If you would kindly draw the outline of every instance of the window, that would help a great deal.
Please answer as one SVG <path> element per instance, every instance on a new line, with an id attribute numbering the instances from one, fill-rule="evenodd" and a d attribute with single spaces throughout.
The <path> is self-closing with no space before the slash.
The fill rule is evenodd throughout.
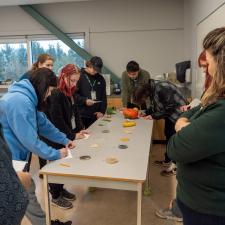
<path id="1" fill-rule="evenodd" d="M 84 60 L 80 56 L 61 41 L 56 39 L 53 35 L 34 35 L 30 36 L 18 36 L 0 37 L 0 81 L 4 81 L 7 79 L 18 80 L 20 77 L 22 75 L 31 68 L 33 62 L 37 60 L 38 55 L 45 53 L 51 55 L 54 59 L 54 67 L 53 69 L 56 74 L 58 74 L 60 68 L 65 65 L 69 63 L 73 63 L 80 67 L 80 68 L 84 66 Z M 68 34 L 74 41 L 77 44 L 82 48 L 84 48 L 84 33 L 78 33 L 76 34 Z"/>
<path id="2" fill-rule="evenodd" d="M 83 59 L 60 40 L 39 40 L 37 41 L 31 41 L 32 62 L 35 62 L 40 54 L 46 53 L 50 55 L 54 58 L 54 65 L 53 69 L 56 74 L 58 74 L 59 70 L 65 65 L 69 63 L 71 63 L 75 64 L 80 67 L 80 68 L 84 66 L 84 59 Z M 84 46 L 84 39 L 74 39 L 75 43 L 79 45 L 79 46 L 83 48 Z"/>
<path id="3" fill-rule="evenodd" d="M 28 68 L 27 59 L 27 47 L 26 43 L 7 43 L 5 44 L 0 44 L 0 79 L 1 81 L 5 81 L 7 79 L 18 80 L 19 77 L 26 72 Z"/>

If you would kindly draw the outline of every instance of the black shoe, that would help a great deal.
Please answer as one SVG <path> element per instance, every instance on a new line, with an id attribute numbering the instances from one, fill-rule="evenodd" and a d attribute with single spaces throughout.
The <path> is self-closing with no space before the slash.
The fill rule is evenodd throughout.
<path id="1" fill-rule="evenodd" d="M 71 225 L 72 223 L 72 221 L 62 222 L 58 220 L 53 220 L 55 221 L 51 220 L 51 225 Z"/>
<path id="2" fill-rule="evenodd" d="M 65 199 L 69 201 L 73 201 L 76 200 L 76 196 L 73 194 L 69 192 L 65 189 L 63 189 L 63 191 L 61 193 L 62 197 Z"/>
<path id="3" fill-rule="evenodd" d="M 166 167 L 170 167 L 172 164 L 172 162 L 170 161 L 167 162 L 163 160 L 161 161 L 154 161 L 154 164 L 158 166 Z"/>
<path id="4" fill-rule="evenodd" d="M 68 209 L 73 208 L 73 204 L 69 201 L 65 199 L 64 198 L 61 194 L 58 198 L 54 199 L 52 198 L 51 202 L 52 204 L 53 205 L 58 207 L 62 209 Z"/>

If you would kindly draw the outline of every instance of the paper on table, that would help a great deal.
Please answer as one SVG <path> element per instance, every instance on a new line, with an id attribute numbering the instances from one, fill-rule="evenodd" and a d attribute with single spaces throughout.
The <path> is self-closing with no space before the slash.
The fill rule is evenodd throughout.
<path id="1" fill-rule="evenodd" d="M 13 167 L 16 172 L 19 172 L 23 171 L 24 168 L 27 162 L 28 161 L 24 161 L 12 160 L 13 164 Z"/>
<path id="2" fill-rule="evenodd" d="M 73 158 L 71 151 L 72 150 L 68 150 L 68 154 L 67 157 L 63 158 L 65 159 L 68 159 Z"/>
<path id="3" fill-rule="evenodd" d="M 90 136 L 90 134 L 84 134 L 84 138 L 83 139 L 85 140 L 89 138 Z"/>

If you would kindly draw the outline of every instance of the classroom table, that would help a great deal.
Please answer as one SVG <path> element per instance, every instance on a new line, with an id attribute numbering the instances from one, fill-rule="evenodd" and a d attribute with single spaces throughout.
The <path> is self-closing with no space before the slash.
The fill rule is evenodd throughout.
<path id="1" fill-rule="evenodd" d="M 141 212 L 142 190 L 142 185 L 146 178 L 148 166 L 150 148 L 153 123 L 151 120 L 139 119 L 133 120 L 136 122 L 136 126 L 124 128 L 122 124 L 125 120 L 119 111 L 118 113 L 110 118 L 102 118 L 96 121 L 89 129 L 91 133 L 89 138 L 85 140 L 80 140 L 76 141 L 76 147 L 71 150 L 72 154 L 72 158 L 67 158 L 54 161 L 48 164 L 41 169 L 40 173 L 43 174 L 45 207 L 46 213 L 46 224 L 50 225 L 50 213 L 49 198 L 48 183 L 57 183 L 75 185 L 81 185 L 91 187 L 95 187 L 133 191 L 137 191 L 137 225 L 141 225 Z M 106 163 L 108 158 L 115 158 L 119 161 L 114 164 Z M 81 160 L 80 157 L 88 155 L 92 158 L 88 160 Z M 119 148 L 119 145 L 127 145 L 126 149 Z"/>

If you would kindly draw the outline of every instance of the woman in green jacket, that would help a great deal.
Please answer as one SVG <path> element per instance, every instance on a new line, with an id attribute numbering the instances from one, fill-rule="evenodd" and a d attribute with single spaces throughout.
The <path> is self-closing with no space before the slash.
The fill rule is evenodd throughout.
<path id="1" fill-rule="evenodd" d="M 176 122 L 175 128 L 177 132 L 169 141 L 167 149 L 168 154 L 171 159 L 177 162 L 177 178 L 178 182 L 177 189 L 177 201 L 183 215 L 184 225 L 225 225 L 225 26 L 211 31 L 205 38 L 203 42 L 203 46 L 206 52 L 206 57 L 209 73 L 212 77 L 212 82 L 210 86 L 204 94 L 201 100 L 201 105 L 194 108 L 184 113 L 180 119 Z"/>

